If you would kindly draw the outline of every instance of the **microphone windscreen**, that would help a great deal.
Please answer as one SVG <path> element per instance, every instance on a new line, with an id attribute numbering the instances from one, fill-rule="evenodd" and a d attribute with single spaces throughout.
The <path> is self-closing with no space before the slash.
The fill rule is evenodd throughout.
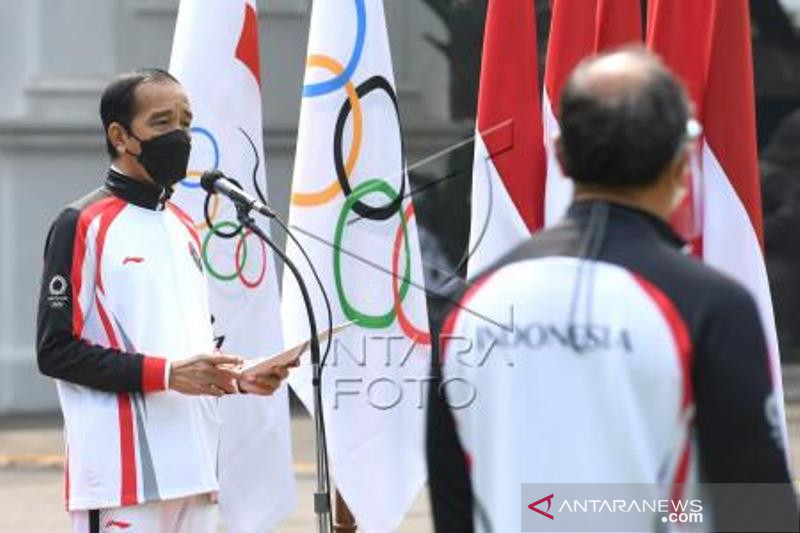
<path id="1" fill-rule="evenodd" d="M 210 193 L 214 192 L 214 183 L 225 175 L 221 171 L 217 170 L 207 171 L 202 174 L 200 181 L 201 187 L 206 191 Z"/>

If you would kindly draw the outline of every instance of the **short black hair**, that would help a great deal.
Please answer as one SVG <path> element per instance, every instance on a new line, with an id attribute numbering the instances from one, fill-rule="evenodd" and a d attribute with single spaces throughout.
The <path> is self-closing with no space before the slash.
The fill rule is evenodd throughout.
<path id="1" fill-rule="evenodd" d="M 623 50 L 641 59 L 645 69 L 642 79 L 619 91 L 611 89 L 600 91 L 585 86 L 580 80 L 581 74 L 594 63 L 620 50 L 586 59 L 576 67 L 565 86 L 560 101 L 560 116 L 562 157 L 566 172 L 575 182 L 615 187 L 638 187 L 653 184 L 673 160 L 682 143 L 687 139 L 687 122 L 690 117 L 690 104 L 682 85 L 655 55 L 637 47 Z"/>
<path id="2" fill-rule="evenodd" d="M 112 160 L 118 156 L 115 148 L 108 137 L 108 128 L 114 122 L 118 122 L 129 130 L 132 120 L 136 113 L 135 89 L 144 82 L 170 82 L 179 83 L 175 77 L 165 70 L 156 68 L 147 68 L 119 75 L 110 82 L 103 92 L 100 103 L 100 114 L 105 134 L 107 151 Z"/>

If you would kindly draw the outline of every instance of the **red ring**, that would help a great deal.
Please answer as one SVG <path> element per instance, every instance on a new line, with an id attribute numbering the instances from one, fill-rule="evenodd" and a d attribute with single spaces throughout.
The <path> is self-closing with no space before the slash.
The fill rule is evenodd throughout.
<path id="1" fill-rule="evenodd" d="M 394 307 L 397 318 L 403 332 L 410 338 L 416 342 L 426 345 L 431 345 L 431 340 L 430 333 L 418 329 L 409 321 L 402 308 L 399 292 L 398 277 L 398 266 L 403 234 L 402 229 L 402 225 L 398 225 L 394 242 L 392 264 L 392 289 L 394 301 Z M 406 225 L 410 222 L 411 218 L 415 215 L 413 203 L 410 202 L 405 211 Z"/>
<path id="2" fill-rule="evenodd" d="M 262 268 L 259 275 L 255 281 L 250 281 L 246 279 L 243 272 L 244 268 L 238 269 L 238 276 L 243 285 L 251 289 L 257 288 L 262 282 L 265 276 L 267 264 L 267 260 L 266 245 L 259 239 L 262 251 Z M 237 244 L 235 255 L 237 265 L 240 264 L 240 258 L 243 245 L 247 237 L 252 233 L 250 230 L 246 230 Z"/>

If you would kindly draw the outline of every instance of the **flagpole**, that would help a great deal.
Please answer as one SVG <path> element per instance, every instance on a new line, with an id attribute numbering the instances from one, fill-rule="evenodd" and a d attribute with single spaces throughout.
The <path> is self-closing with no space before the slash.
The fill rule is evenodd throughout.
<path id="1" fill-rule="evenodd" d="M 334 529 L 334 533 L 355 533 L 357 530 L 357 526 L 353 515 L 340 493 L 336 488 L 335 495 L 335 508 Z"/>

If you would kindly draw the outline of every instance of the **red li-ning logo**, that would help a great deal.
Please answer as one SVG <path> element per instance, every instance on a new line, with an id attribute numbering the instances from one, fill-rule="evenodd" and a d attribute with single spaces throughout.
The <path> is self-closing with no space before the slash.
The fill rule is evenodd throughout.
<path id="1" fill-rule="evenodd" d="M 554 495 L 555 494 L 550 494 L 550 495 L 536 501 L 528 506 L 528 508 L 552 520 L 554 519 L 554 516 L 549 513 Z M 546 501 L 547 501 L 547 510 L 543 511 L 536 506 Z"/>

